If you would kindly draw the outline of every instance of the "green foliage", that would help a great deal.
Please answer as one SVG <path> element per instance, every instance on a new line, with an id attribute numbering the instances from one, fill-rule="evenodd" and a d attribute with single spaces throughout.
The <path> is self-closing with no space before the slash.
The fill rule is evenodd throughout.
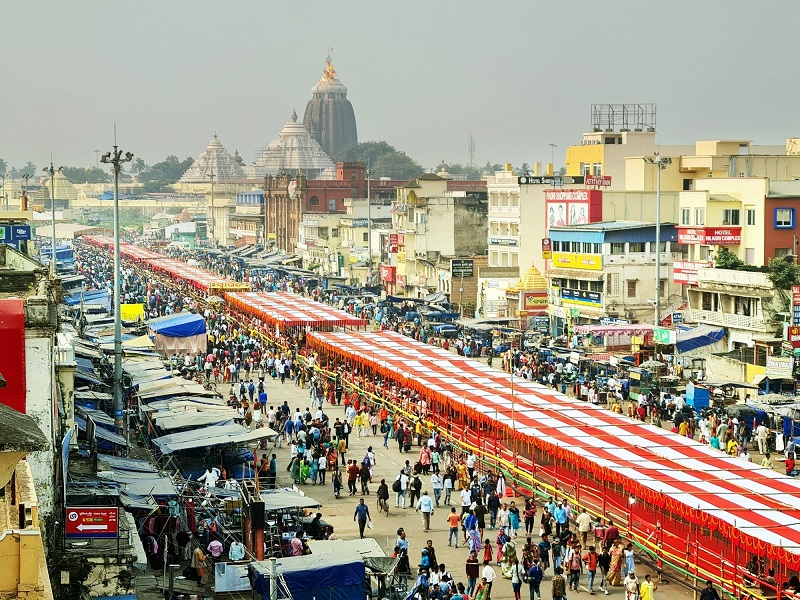
<path id="1" fill-rule="evenodd" d="M 7 163 L 4 159 L 0 158 L 0 175 L 6 175 L 8 171 L 8 167 Z"/>
<path id="2" fill-rule="evenodd" d="M 717 252 L 715 256 L 714 264 L 716 268 L 736 270 L 741 270 L 745 265 L 745 263 L 733 253 L 729 251 L 726 247 L 722 247 Z"/>
<path id="3" fill-rule="evenodd" d="M 134 173 L 138 173 L 140 174 L 146 170 L 147 166 L 145 162 L 142 158 L 135 158 L 130 169 Z"/>
<path id="4" fill-rule="evenodd" d="M 154 164 L 139 172 L 139 181 L 143 183 L 144 192 L 156 192 L 161 191 L 166 187 L 178 181 L 193 162 L 193 158 L 188 157 L 181 162 L 176 155 L 170 155 L 164 161 Z"/>
<path id="5" fill-rule="evenodd" d="M 770 261 L 768 268 L 768 277 L 776 289 L 790 291 L 793 285 L 800 285 L 800 266 L 797 265 L 792 258 L 786 257 L 784 258 L 776 258 Z"/>
<path id="6" fill-rule="evenodd" d="M 447 171 L 452 175 L 465 175 L 467 179 L 473 181 L 480 180 L 483 172 L 483 169 L 479 167 L 466 165 L 459 163 L 447 163 Z"/>
<path id="7" fill-rule="evenodd" d="M 63 167 L 62 172 L 69 181 L 76 184 L 87 183 L 106 183 L 111 181 L 110 174 L 101 169 L 93 167 L 84 168 L 80 167 Z"/>
<path id="8" fill-rule="evenodd" d="M 397 152 L 396 148 L 385 141 L 368 141 L 357 144 L 350 144 L 342 148 L 338 151 L 331 158 L 335 163 L 340 161 L 349 162 L 362 162 L 370 165 L 371 169 L 376 163 L 383 156 Z"/>
<path id="9" fill-rule="evenodd" d="M 381 156 L 373 165 L 371 169 L 375 177 L 387 177 L 398 180 L 407 180 L 421 175 L 423 171 L 422 167 L 415 161 L 403 152 L 396 151 L 392 153 Z"/>
<path id="10" fill-rule="evenodd" d="M 35 165 L 29 160 L 24 167 L 19 170 L 19 176 L 21 177 L 27 174 L 33 177 L 36 175 L 37 170 Z"/>

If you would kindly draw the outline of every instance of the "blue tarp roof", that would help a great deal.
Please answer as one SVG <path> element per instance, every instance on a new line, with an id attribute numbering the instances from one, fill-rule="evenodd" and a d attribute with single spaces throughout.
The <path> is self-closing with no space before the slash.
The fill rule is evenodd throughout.
<path id="1" fill-rule="evenodd" d="M 106 304 L 109 299 L 109 292 L 106 290 L 95 290 L 91 291 L 83 292 L 83 300 L 84 304 Z M 76 306 L 80 304 L 81 300 L 81 295 L 80 292 L 63 298 L 64 303 L 69 306 Z"/>
<path id="2" fill-rule="evenodd" d="M 349 600 L 363 595 L 363 586 L 366 577 L 364 559 L 354 552 L 341 552 L 334 554 L 315 554 L 296 557 L 279 558 L 276 565 L 277 571 L 282 577 L 294 600 L 309 600 L 322 597 L 334 600 Z M 254 589 L 265 599 L 270 597 L 270 565 L 267 561 L 252 562 L 249 567 L 251 577 L 254 583 Z"/>
<path id="3" fill-rule="evenodd" d="M 678 352 L 685 352 L 710 345 L 720 340 L 724 337 L 724 328 L 710 326 L 710 325 L 703 324 L 691 329 L 679 329 L 677 333 L 677 338 L 676 347 Z"/>
<path id="4" fill-rule="evenodd" d="M 205 321 L 202 315 L 186 312 L 165 316 L 150 320 L 148 324 L 151 331 L 167 337 L 188 337 L 203 334 L 207 332 Z"/>
<path id="5" fill-rule="evenodd" d="M 126 446 L 127 444 L 125 439 L 120 435 L 98 426 L 99 427 L 95 427 L 95 432 L 97 439 L 121 446 Z M 86 420 L 75 414 L 75 421 L 79 430 L 84 431 L 86 430 Z"/>

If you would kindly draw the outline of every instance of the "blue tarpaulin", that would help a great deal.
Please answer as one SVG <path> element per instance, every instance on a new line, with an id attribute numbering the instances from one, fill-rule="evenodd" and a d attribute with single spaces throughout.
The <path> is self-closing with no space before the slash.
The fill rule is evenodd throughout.
<path id="1" fill-rule="evenodd" d="M 186 312 L 165 316 L 150 320 L 148 323 L 151 332 L 160 334 L 166 337 L 174 337 L 181 338 L 204 334 L 207 330 L 203 316 L 198 314 Z"/>
<path id="2" fill-rule="evenodd" d="M 678 352 L 685 352 L 709 345 L 721 340 L 724 336 L 724 328 L 710 326 L 705 324 L 689 329 L 679 329 L 677 333 L 677 338 L 676 347 Z"/>
<path id="3" fill-rule="evenodd" d="M 340 552 L 335 554 L 315 554 L 296 557 L 279 558 L 276 565 L 278 574 L 282 576 L 294 600 L 312 600 L 316 598 L 324 598 L 328 600 L 350 600 L 364 597 L 365 568 L 364 559 L 356 552 Z M 254 589 L 265 600 L 270 599 L 270 566 L 268 562 L 261 561 L 250 563 L 249 567 Z M 278 598 L 287 598 L 279 588 Z"/>

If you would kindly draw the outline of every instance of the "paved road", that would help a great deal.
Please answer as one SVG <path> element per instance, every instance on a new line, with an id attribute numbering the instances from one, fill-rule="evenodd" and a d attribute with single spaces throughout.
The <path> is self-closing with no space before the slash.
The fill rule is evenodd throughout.
<path id="1" fill-rule="evenodd" d="M 460 544 L 458 550 L 447 545 L 448 529 L 445 520 L 450 507 L 436 509 L 431 521 L 431 533 L 424 533 L 421 516 L 412 509 L 395 509 L 391 492 L 389 517 L 377 514 L 375 492 L 382 477 L 390 484 L 406 460 L 416 462 L 417 450 L 415 445 L 409 454 L 398 452 L 397 444 L 389 440 L 389 448 L 383 448 L 381 435 L 358 438 L 355 433 L 350 436 L 351 446 L 347 457 L 362 460 L 369 446 L 375 451 L 377 463 L 374 472 L 374 484 L 370 486 L 371 495 L 365 498 L 370 509 L 375 527 L 366 534 L 374 538 L 390 556 L 395 542 L 397 528 L 402 527 L 406 530 L 410 545 L 409 556 L 412 567 L 419 562 L 421 550 L 428 539 L 432 540 L 438 560 L 445 563 L 456 581 L 466 582 L 464 567 L 468 552 Z M 348 497 L 346 485 L 341 498 L 334 499 L 332 485 L 316 486 L 309 483 L 301 487 L 305 493 L 321 502 L 323 518 L 334 526 L 338 536 L 344 539 L 358 538 L 358 528 L 353 519 L 354 510 L 360 496 Z M 289 381 L 284 384 L 267 378 L 266 388 L 269 398 L 267 404 L 277 406 L 287 400 L 293 412 L 297 406 L 303 411 L 310 403 L 309 390 L 299 388 Z M 684 599 L 689 597 L 686 589 L 675 584 L 662 584 L 656 594 L 658 600 Z M 288 449 L 286 444 L 278 451 L 278 486 L 293 485 L 285 469 L 288 463 Z M 491 597 L 495 600 L 513 599 L 510 581 L 498 577 Z M 345 415 L 343 408 L 326 404 L 325 409 L 332 421 Z M 549 600 L 551 594 L 549 581 L 553 574 L 551 568 L 547 573 L 542 588 L 543 599 Z M 610 597 L 624 598 L 622 587 L 610 589 Z M 582 578 L 581 594 L 589 596 L 585 574 Z M 518 556 L 521 556 L 521 547 L 526 541 L 521 535 L 518 539 Z M 423 477 L 423 489 L 432 494 L 428 480 Z M 528 586 L 523 584 L 522 599 L 528 599 Z M 486 536 L 494 542 L 496 531 L 487 531 Z M 648 569 L 641 567 L 638 573 L 641 580 Z M 452 501 L 459 502 L 455 494 Z M 495 566 L 498 576 L 501 571 Z"/>

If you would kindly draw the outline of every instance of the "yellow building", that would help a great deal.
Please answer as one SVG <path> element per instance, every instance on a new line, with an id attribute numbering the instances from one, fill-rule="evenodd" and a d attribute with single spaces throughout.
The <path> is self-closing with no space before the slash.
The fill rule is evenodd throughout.
<path id="1" fill-rule="evenodd" d="M 23 459 L 28 453 L 49 448 L 47 440 L 32 418 L 0 403 L 0 527 L 0 597 L 51 600 L 53 596 L 48 574 L 43 541 L 38 518 L 38 502 L 29 463 Z"/>

